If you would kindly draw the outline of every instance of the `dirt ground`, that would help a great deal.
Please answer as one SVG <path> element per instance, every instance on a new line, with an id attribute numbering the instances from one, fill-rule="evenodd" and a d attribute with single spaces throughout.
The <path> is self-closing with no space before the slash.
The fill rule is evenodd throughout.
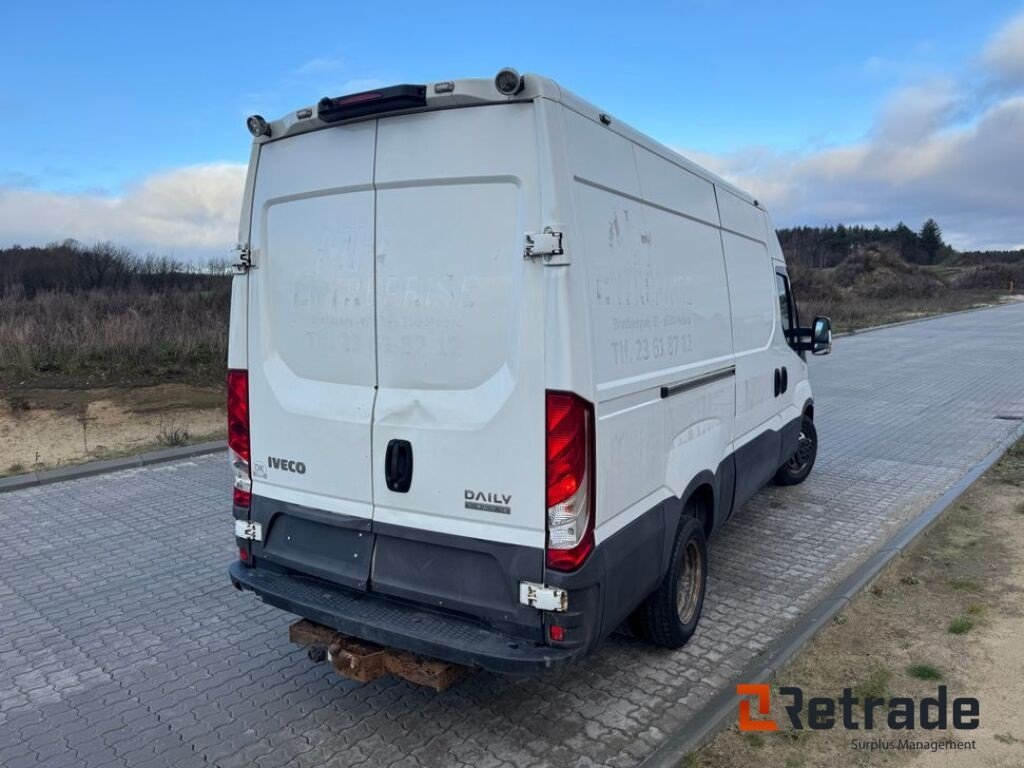
<path id="1" fill-rule="evenodd" d="M 95 389 L 23 389 L 0 397 L 0 476 L 7 475 L 220 438 L 225 435 L 224 388 L 183 384 L 161 384 L 141 387 L 110 387 Z"/>
<path id="2" fill-rule="evenodd" d="M 740 733 L 736 727 L 723 732 L 683 763 L 690 768 L 728 768 L 743 765 L 792 768 L 826 766 L 907 766 L 911 768 L 940 768 L 948 766 L 1024 766 L 1024 520 L 1024 444 L 1023 440 L 900 558 L 784 670 L 772 684 L 773 717 L 779 725 L 778 732 Z M 779 686 L 802 686 L 805 697 L 820 696 L 836 699 L 849 687 L 857 697 L 935 697 L 938 685 L 947 685 L 949 700 L 959 696 L 974 696 L 981 703 L 978 729 L 893 731 L 884 726 L 869 730 L 793 730 L 780 701 Z M 876 739 L 893 742 L 901 738 L 922 742 L 974 741 L 974 750 L 855 749 L 852 742 Z"/>

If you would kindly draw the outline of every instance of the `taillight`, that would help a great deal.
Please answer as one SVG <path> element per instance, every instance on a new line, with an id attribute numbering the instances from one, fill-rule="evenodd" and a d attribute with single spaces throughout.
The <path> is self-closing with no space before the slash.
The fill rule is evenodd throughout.
<path id="1" fill-rule="evenodd" d="M 249 507 L 251 502 L 250 445 L 248 388 L 248 375 L 246 370 L 228 370 L 227 391 L 228 442 L 231 464 L 234 471 L 234 483 L 233 502 L 235 506 Z"/>
<path id="2" fill-rule="evenodd" d="M 547 490 L 547 538 L 546 561 L 549 568 L 561 571 L 575 570 L 584 562 L 594 547 L 594 422 L 592 405 L 574 394 L 549 391 L 546 396 L 546 468 Z"/>

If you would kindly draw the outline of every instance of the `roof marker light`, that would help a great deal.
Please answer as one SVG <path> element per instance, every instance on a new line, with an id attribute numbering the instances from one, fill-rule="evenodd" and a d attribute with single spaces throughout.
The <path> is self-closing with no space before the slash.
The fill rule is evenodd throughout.
<path id="1" fill-rule="evenodd" d="M 496 89 L 501 93 L 507 95 L 513 95 L 521 91 L 524 86 L 524 79 L 514 68 L 503 68 L 497 74 L 494 80 Z"/>
<path id="2" fill-rule="evenodd" d="M 248 117 L 246 121 L 247 128 L 254 137 L 266 136 L 270 136 L 270 127 L 266 120 L 260 115 L 256 114 Z"/>

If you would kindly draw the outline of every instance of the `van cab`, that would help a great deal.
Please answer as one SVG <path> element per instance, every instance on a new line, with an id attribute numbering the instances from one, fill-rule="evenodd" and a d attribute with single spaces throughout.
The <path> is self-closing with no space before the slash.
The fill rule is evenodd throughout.
<path id="1" fill-rule="evenodd" d="M 543 77 L 503 70 L 495 77 L 398 86 L 322 100 L 272 121 L 248 119 L 253 139 L 242 213 L 230 319 L 228 410 L 238 559 L 229 569 L 233 584 L 282 609 L 365 641 L 510 674 L 535 671 L 581 656 L 625 622 L 655 644 L 678 648 L 696 629 L 706 589 L 708 539 L 762 484 L 802 482 L 814 464 L 817 441 L 805 353 L 826 353 L 832 337 L 827 317 L 803 327 L 769 213 L 752 197 Z"/>

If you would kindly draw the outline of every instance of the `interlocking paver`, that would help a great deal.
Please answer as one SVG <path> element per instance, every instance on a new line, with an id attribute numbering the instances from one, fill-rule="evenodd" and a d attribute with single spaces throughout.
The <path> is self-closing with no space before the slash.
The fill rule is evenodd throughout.
<path id="1" fill-rule="evenodd" d="M 210 456 L 0 494 L 0 526 L 6 536 L 0 587 L 0 765 L 155 765 L 524 766 L 633 766 L 683 723 L 823 595 L 1015 429 L 1024 415 L 1024 304 L 893 328 L 838 340 L 832 357 L 811 359 L 821 453 L 811 480 L 796 488 L 767 488 L 735 515 L 712 544 L 709 589 L 700 630 L 686 648 L 670 653 L 617 634 L 578 666 L 526 681 L 480 673 L 441 695 L 392 679 L 361 686 L 335 676 L 287 643 L 288 616 L 231 589 L 224 572 L 234 553 L 230 524 L 228 468 L 223 456 Z"/>

